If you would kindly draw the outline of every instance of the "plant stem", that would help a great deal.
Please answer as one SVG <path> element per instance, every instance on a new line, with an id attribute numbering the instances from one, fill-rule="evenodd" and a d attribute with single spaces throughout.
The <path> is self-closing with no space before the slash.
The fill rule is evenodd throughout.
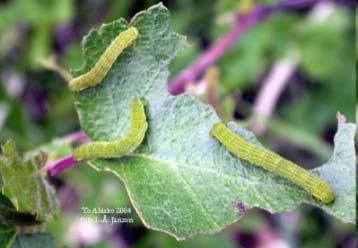
<path id="1" fill-rule="evenodd" d="M 80 130 L 78 131 L 67 135 L 62 138 L 61 139 L 62 142 L 67 143 L 78 142 L 82 142 L 88 140 L 88 138 L 86 134 L 83 130 Z"/>
<path id="2" fill-rule="evenodd" d="M 66 169 L 70 167 L 75 166 L 78 162 L 71 156 L 73 155 L 69 155 L 67 156 L 62 158 L 55 161 L 51 161 L 46 163 L 44 167 L 45 171 L 47 172 L 49 176 L 54 176 Z M 73 133 L 65 136 L 60 139 L 62 143 L 70 143 L 77 142 L 81 143 L 88 140 L 88 136 L 86 134 L 83 130 L 79 130 L 79 131 Z"/>
<path id="3" fill-rule="evenodd" d="M 47 163 L 44 168 L 47 172 L 49 176 L 54 176 L 66 169 L 74 166 L 78 163 L 72 156 L 73 155 L 69 155 L 65 157 L 55 161 Z"/>
<path id="4" fill-rule="evenodd" d="M 264 81 L 261 88 L 258 93 L 253 107 L 254 116 L 253 117 L 253 122 L 251 128 L 255 134 L 260 136 L 266 131 L 266 127 L 267 121 L 273 114 L 278 101 L 283 91 L 288 83 L 296 68 L 299 61 L 299 54 L 295 52 L 289 52 L 284 58 L 275 63 L 271 71 L 267 77 Z"/>
<path id="5" fill-rule="evenodd" d="M 226 53 L 226 52 L 235 42 L 239 38 L 251 27 L 257 23 L 265 18 L 269 12 L 267 8 L 260 7 L 256 7 L 250 14 L 246 16 L 242 16 L 236 20 L 234 27 L 227 33 L 215 43 L 196 60 L 191 66 L 180 73 L 177 77 L 170 81 L 169 86 L 169 92 L 174 95 L 181 94 L 184 90 L 185 86 L 188 82 L 195 81 L 196 77 L 200 74 L 204 72 L 207 67 L 211 65 Z"/>
<path id="6" fill-rule="evenodd" d="M 226 53 L 229 49 L 247 30 L 266 19 L 267 17 L 276 12 L 285 11 L 295 11 L 305 9 L 311 7 L 316 4 L 319 0 L 287 0 L 277 3 L 279 4 L 268 6 L 256 6 L 247 16 L 238 16 L 234 25 L 231 30 L 227 33 L 215 43 L 206 51 L 190 66 L 169 82 L 169 92 L 174 95 L 177 95 L 183 92 L 187 83 L 191 82 L 195 82 L 197 77 L 205 71 L 207 67 L 214 63 Z"/>

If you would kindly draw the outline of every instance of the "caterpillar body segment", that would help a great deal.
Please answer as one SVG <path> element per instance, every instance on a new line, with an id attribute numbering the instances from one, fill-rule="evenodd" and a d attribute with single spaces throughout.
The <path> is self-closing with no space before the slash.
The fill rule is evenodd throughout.
<path id="1" fill-rule="evenodd" d="M 118 158 L 128 154 L 134 151 L 142 142 L 145 136 L 148 126 L 146 119 L 145 111 L 144 107 L 145 103 L 142 99 L 131 100 L 130 109 L 130 122 L 131 122 L 129 130 L 125 136 L 121 139 L 114 141 L 109 142 L 105 141 L 94 142 L 82 145 L 77 148 L 73 151 L 73 155 L 74 159 L 79 161 L 84 160 L 100 158 Z"/>
<path id="2" fill-rule="evenodd" d="M 329 185 L 319 178 L 311 174 L 306 170 L 297 165 L 266 149 L 255 145 L 246 141 L 234 132 L 227 128 L 225 124 L 221 123 L 218 123 L 213 126 L 209 134 L 217 139 L 232 153 L 240 158 L 248 161 L 254 165 L 261 167 L 271 172 L 287 179 L 299 186 L 323 203 L 328 204 L 334 200 L 334 194 Z"/>
<path id="3" fill-rule="evenodd" d="M 122 52 L 126 48 L 132 44 L 134 40 L 136 40 L 138 36 L 138 31 L 135 27 L 131 27 L 126 30 L 120 33 L 111 43 L 106 49 L 94 66 L 86 73 L 75 78 L 70 81 L 69 86 L 70 91 L 75 92 L 83 90 L 88 88 L 93 87 L 100 83 L 104 78 L 118 57 Z"/>

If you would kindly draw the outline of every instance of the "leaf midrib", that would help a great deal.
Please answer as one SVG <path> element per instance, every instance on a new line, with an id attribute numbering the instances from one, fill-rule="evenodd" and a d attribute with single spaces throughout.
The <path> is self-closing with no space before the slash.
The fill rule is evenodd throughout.
<path id="1" fill-rule="evenodd" d="M 157 161 L 163 164 L 168 164 L 169 166 L 173 171 L 177 178 L 183 182 L 183 187 L 188 193 L 188 194 L 192 195 L 191 200 L 192 198 L 195 203 L 195 204 L 199 206 L 203 213 L 207 218 L 209 220 L 214 224 L 215 228 L 220 229 L 221 229 L 220 226 L 215 220 L 206 208 L 201 202 L 199 198 L 198 197 L 198 193 L 193 190 L 191 186 L 184 177 L 184 176 L 177 172 L 173 167 L 173 166 L 178 168 L 179 164 L 173 163 L 169 163 L 166 161 L 142 154 L 131 154 L 127 156 L 130 157 L 136 157 L 148 159 L 152 160 Z M 126 176 L 123 168 L 122 171 L 125 178 Z M 187 167 L 191 168 L 192 167 L 186 166 Z"/>

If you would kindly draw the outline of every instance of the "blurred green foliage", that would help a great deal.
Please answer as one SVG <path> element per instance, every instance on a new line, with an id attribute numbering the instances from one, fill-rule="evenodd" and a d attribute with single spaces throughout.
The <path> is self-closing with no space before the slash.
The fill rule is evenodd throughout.
<path id="1" fill-rule="evenodd" d="M 352 52 L 358 44 L 355 33 L 358 27 L 358 18 L 353 24 L 354 12 L 341 5 L 334 5 L 333 12 L 323 22 L 313 23 L 310 10 L 275 15 L 248 31 L 217 63 L 220 73 L 218 93 L 222 109 L 233 119 L 244 121 L 252 114 L 253 101 L 261 87 L 260 83 L 277 61 L 287 55 L 287 51 L 294 49 L 300 53 L 300 62 L 294 76 L 290 80 L 281 98 L 263 139 L 264 144 L 280 149 L 279 143 L 289 144 L 290 153 L 284 149 L 278 151 L 301 161 L 304 165 L 322 162 L 329 154 L 336 125 L 335 112 L 340 111 L 352 122 L 355 118 L 355 108 L 356 100 L 354 88 L 356 84 L 354 64 L 358 57 L 357 53 Z M 23 151 L 27 151 L 80 128 L 73 104 L 73 99 L 66 86 L 66 82 L 57 74 L 46 70 L 40 63 L 51 55 L 55 55 L 57 62 L 65 68 L 82 66 L 81 39 L 92 27 L 123 17 L 129 19 L 133 14 L 158 2 L 153 0 L 124 1 L 110 0 L 91 1 L 57 0 L 7 0 L 0 3 L 0 143 L 12 138 Z M 209 5 L 207 0 L 172 0 L 163 2 L 170 9 L 175 30 L 188 36 L 188 48 L 180 54 L 171 65 L 172 77 L 188 66 L 214 42 L 231 28 L 234 16 L 239 7 L 239 0 L 214 0 Z M 68 244 L 68 228 L 80 214 L 81 206 L 125 207 L 130 205 L 123 185 L 111 175 L 99 174 L 82 164 L 79 168 L 67 171 L 60 176 L 61 185 L 75 189 L 78 199 L 74 201 L 73 209 L 64 211 L 63 217 L 50 223 L 49 227 L 59 243 Z M 242 244 L 240 237 L 247 233 L 258 235 L 268 226 L 281 239 L 285 239 L 283 224 L 275 225 L 279 215 L 270 216 L 260 211 L 252 211 L 240 221 L 221 234 L 190 240 L 180 243 L 164 234 L 142 229 L 142 225 L 134 213 L 135 223 L 128 235 L 134 238 L 125 241 L 135 247 L 233 247 L 237 244 Z M 299 247 L 333 247 L 344 244 L 350 240 L 354 227 L 339 222 L 311 207 L 304 207 L 297 213 L 300 217 L 291 233 Z M 118 231 L 107 235 L 93 247 L 111 247 L 116 236 L 127 236 Z M 265 4 L 277 1 L 257 1 Z"/>
<path id="2" fill-rule="evenodd" d="M 48 56 L 51 51 L 52 40 L 52 36 L 55 25 L 67 22 L 73 15 L 73 4 L 72 0 L 53 0 L 49 1 L 45 0 L 16 0 L 3 4 L 0 17 L 0 32 L 3 33 L 0 45 L 4 49 L 9 49 L 9 43 L 13 42 L 11 34 L 10 33 L 14 31 L 14 25 L 24 25 L 28 26 L 30 34 L 25 44 L 20 44 L 27 47 L 23 51 L 23 58 L 27 58 L 26 68 L 27 67 L 33 68 L 39 65 L 40 61 Z M 2 50 L 1 53 L 5 53 L 6 51 Z"/>

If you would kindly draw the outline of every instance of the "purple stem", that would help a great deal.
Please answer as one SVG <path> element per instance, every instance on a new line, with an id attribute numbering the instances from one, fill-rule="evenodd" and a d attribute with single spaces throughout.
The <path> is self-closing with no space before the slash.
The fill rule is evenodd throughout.
<path id="1" fill-rule="evenodd" d="M 47 163 L 44 168 L 47 172 L 49 176 L 54 176 L 66 169 L 70 167 L 75 166 L 78 162 L 71 156 L 73 155 L 69 155 L 65 157 L 58 160 Z"/>
<path id="2" fill-rule="evenodd" d="M 285 11 L 298 11 L 304 9 L 310 8 L 310 7 L 323 0 L 282 0 L 274 7 L 276 10 Z M 329 0 L 325 0 L 327 1 Z"/>
<path id="3" fill-rule="evenodd" d="M 83 142 L 88 140 L 88 136 L 86 134 L 83 130 L 80 130 L 76 132 L 65 136 L 60 140 L 63 141 L 65 143 L 79 142 Z"/>
<path id="4" fill-rule="evenodd" d="M 70 167 L 75 166 L 78 162 L 71 156 L 73 155 L 69 155 L 67 156 L 55 161 L 51 161 L 45 164 L 44 168 L 47 172 L 49 176 L 54 176 L 61 172 L 62 171 Z M 76 132 L 65 136 L 61 138 L 61 142 L 66 143 L 78 142 L 80 143 L 84 142 L 88 140 L 88 137 L 84 131 L 80 130 Z"/>
<path id="5" fill-rule="evenodd" d="M 195 82 L 197 77 L 204 72 L 206 68 L 214 63 L 225 54 L 230 47 L 250 28 L 256 24 L 264 20 L 273 13 L 277 11 L 294 11 L 310 7 L 320 1 L 318 0 L 286 0 L 272 6 L 256 6 L 251 13 L 246 16 L 239 16 L 237 19 L 233 28 L 215 43 L 206 51 L 190 66 L 169 82 L 169 92 L 174 95 L 177 95 L 183 92 L 187 83 L 191 82 Z"/>
<path id="6" fill-rule="evenodd" d="M 237 18 L 237 19 L 233 28 L 215 43 L 194 62 L 190 67 L 186 69 L 175 78 L 169 82 L 169 92 L 174 95 L 179 94 L 183 92 L 186 84 L 195 80 L 198 75 L 204 72 L 205 69 L 216 61 L 225 54 L 225 53 L 235 42 L 239 38 L 244 34 L 247 30 L 258 22 L 263 20 L 267 15 L 269 13 L 266 8 L 260 7 L 256 7 L 252 12 L 252 13 L 244 17 Z"/>

